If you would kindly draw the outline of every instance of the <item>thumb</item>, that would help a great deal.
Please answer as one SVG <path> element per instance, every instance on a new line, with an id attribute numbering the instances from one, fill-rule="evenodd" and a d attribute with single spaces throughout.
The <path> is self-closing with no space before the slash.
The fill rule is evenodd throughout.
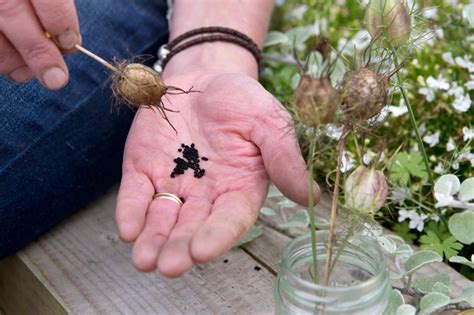
<path id="1" fill-rule="evenodd" d="M 300 205 L 307 206 L 309 199 L 309 173 L 304 159 L 301 154 L 291 116 L 273 97 L 271 106 L 266 106 L 266 112 L 258 116 L 261 118 L 256 121 L 251 134 L 251 140 L 259 147 L 267 173 L 269 174 L 271 180 L 283 194 Z M 318 202 L 320 194 L 319 186 L 314 181 L 314 196 L 315 204 Z"/>

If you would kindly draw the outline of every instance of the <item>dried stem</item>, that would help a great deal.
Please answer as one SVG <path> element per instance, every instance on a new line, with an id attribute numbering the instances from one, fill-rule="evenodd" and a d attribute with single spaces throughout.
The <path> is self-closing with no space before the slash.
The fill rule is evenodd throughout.
<path id="1" fill-rule="evenodd" d="M 84 54 L 100 63 L 111 70 L 115 72 L 117 72 L 120 70 L 102 58 L 88 50 L 83 47 L 79 45 L 75 45 L 76 50 L 77 49 Z"/>
<path id="2" fill-rule="evenodd" d="M 332 253 L 334 244 L 335 232 L 335 227 L 337 210 L 339 191 L 341 170 L 342 160 L 346 141 L 347 133 L 344 133 L 339 142 L 338 149 L 338 159 L 336 172 L 336 176 L 333 193 L 329 231 L 328 240 L 328 244 L 325 266 L 325 270 L 323 282 L 324 286 L 328 286 L 329 282 L 330 273 L 332 257 Z"/>

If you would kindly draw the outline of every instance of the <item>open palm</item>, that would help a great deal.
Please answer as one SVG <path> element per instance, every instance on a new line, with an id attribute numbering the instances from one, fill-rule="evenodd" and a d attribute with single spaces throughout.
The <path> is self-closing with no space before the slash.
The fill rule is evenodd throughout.
<path id="1" fill-rule="evenodd" d="M 232 74 L 192 73 L 188 75 L 168 78 L 166 84 L 186 88 L 192 86 L 200 92 L 183 95 L 168 95 L 165 99 L 164 106 L 180 112 L 167 114 L 177 131 L 177 135 L 157 111 L 142 107 L 138 112 L 128 136 L 123 163 L 123 175 L 117 202 L 116 217 L 119 232 L 124 241 L 135 242 L 133 250 L 133 262 L 136 268 L 143 271 L 151 271 L 157 268 L 167 277 L 179 276 L 196 263 L 208 262 L 229 250 L 249 229 L 255 221 L 266 194 L 270 178 L 284 194 L 300 204 L 307 203 L 307 171 L 291 125 L 291 119 L 279 103 L 254 80 L 244 75 Z M 191 169 L 173 178 L 169 177 L 175 165 L 173 160 L 182 155 L 178 150 L 182 143 L 189 145 L 193 143 L 201 156 L 208 157 L 209 161 L 201 161 L 199 166 L 206 171 L 202 178 L 195 178 Z M 152 199 L 156 192 L 174 193 L 185 201 L 182 206 L 168 199 Z"/>

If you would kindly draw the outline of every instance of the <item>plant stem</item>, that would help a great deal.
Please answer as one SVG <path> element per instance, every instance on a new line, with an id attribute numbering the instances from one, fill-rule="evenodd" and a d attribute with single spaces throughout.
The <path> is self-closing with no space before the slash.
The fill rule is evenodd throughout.
<path id="1" fill-rule="evenodd" d="M 319 281 L 318 264 L 317 258 L 316 237 L 315 215 L 314 200 L 314 166 L 313 161 L 315 150 L 317 136 L 313 135 L 311 143 L 309 157 L 307 162 L 309 167 L 308 174 L 309 172 L 309 193 L 308 210 L 310 226 L 311 240 L 312 249 L 313 267 L 313 278 L 316 285 Z"/>
<path id="2" fill-rule="evenodd" d="M 343 133 L 338 146 L 338 159 L 337 163 L 336 176 L 333 193 L 329 231 L 328 240 L 328 245 L 326 257 L 324 278 L 323 282 L 324 286 L 328 286 L 330 274 L 330 270 L 332 258 L 332 254 L 334 242 L 335 232 L 335 227 L 338 201 L 341 170 L 342 161 L 346 140 L 347 134 Z"/>
<path id="3" fill-rule="evenodd" d="M 115 72 L 116 72 L 120 71 L 114 66 L 102 58 L 88 50 L 83 47 L 79 45 L 75 45 L 75 48 L 79 50 L 81 52 L 91 58 L 100 63 L 111 70 Z"/>
<path id="4" fill-rule="evenodd" d="M 432 174 L 427 155 L 421 136 L 419 132 L 417 121 L 412 107 L 402 83 L 399 72 L 397 72 L 396 75 L 398 86 L 408 110 L 412 126 L 415 132 L 417 142 L 420 148 L 425 166 L 431 186 L 432 190 L 434 186 L 434 183 Z M 394 54 L 393 53 L 393 57 L 395 68 L 399 68 L 400 65 L 398 59 L 397 55 L 395 50 L 393 50 Z"/>

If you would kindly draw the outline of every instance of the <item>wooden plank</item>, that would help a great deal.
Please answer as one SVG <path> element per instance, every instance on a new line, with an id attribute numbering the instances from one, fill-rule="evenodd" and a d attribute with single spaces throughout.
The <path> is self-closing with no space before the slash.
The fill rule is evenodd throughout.
<path id="1" fill-rule="evenodd" d="M 70 314 L 179 314 L 183 313 L 190 314 L 216 313 L 221 314 L 273 314 L 272 284 L 273 275 L 256 262 L 241 249 L 235 249 L 212 263 L 195 267 L 183 277 L 173 280 L 163 278 L 156 272 L 147 274 L 138 272 L 131 265 L 131 245 L 123 244 L 117 236 L 114 221 L 114 209 L 116 189 L 87 209 L 75 215 L 51 231 L 19 254 L 20 260 L 27 265 L 40 271 L 43 277 L 42 281 Z M 26 288 L 20 287 L 11 293 L 16 294 Z M 254 266 L 259 266 L 261 270 L 256 270 Z M 30 308 L 31 313 L 36 309 Z"/>
<path id="2" fill-rule="evenodd" d="M 27 266 L 18 256 L 10 256 L 0 261 L 0 314 L 31 314 L 33 309 L 35 314 L 42 315 L 58 315 L 67 314 L 66 310 L 57 300 L 50 290 L 37 276 L 34 271 Z"/>

